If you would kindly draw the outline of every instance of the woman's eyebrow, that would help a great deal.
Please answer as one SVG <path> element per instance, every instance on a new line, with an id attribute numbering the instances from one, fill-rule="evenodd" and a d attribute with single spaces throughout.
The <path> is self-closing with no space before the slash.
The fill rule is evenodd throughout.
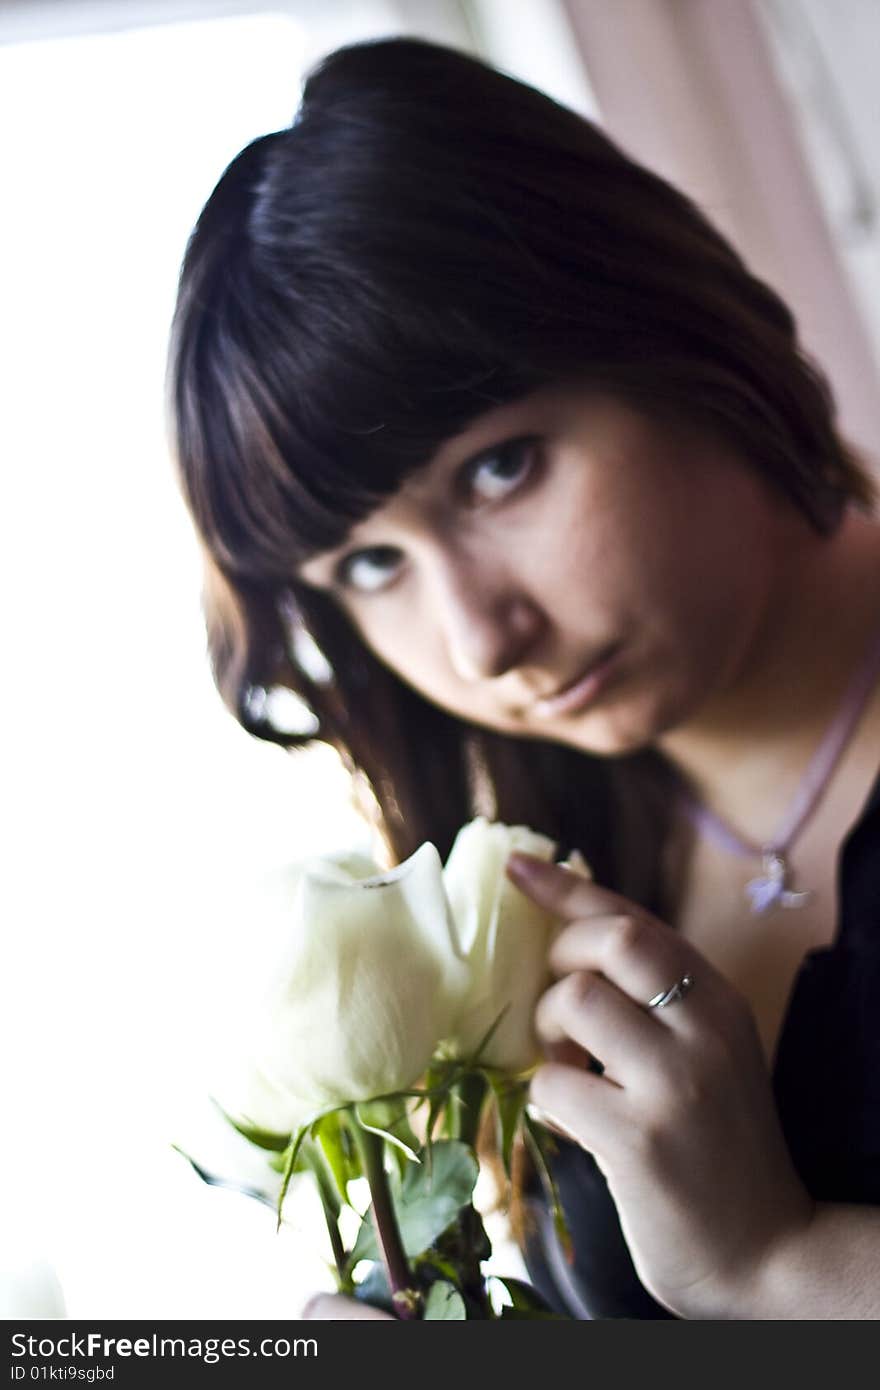
<path id="1" fill-rule="evenodd" d="M 533 420 L 529 423 L 527 410 L 521 400 L 499 406 L 466 427 L 461 433 L 446 440 L 438 449 L 429 463 L 441 467 L 469 466 L 501 445 L 519 437 L 525 437 L 536 432 Z"/>

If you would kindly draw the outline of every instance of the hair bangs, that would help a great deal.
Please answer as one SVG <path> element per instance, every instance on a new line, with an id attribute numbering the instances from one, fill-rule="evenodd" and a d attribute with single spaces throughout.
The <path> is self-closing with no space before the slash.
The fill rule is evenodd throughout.
<path id="1" fill-rule="evenodd" d="M 251 163 L 250 146 L 225 172 L 193 233 L 184 263 L 169 366 L 176 449 L 187 499 L 207 547 L 229 575 L 286 583 L 305 558 L 341 544 L 349 530 L 428 462 L 439 446 L 487 409 L 521 395 L 540 382 L 545 374 L 518 358 L 508 335 L 478 327 L 476 317 L 464 311 L 473 266 L 462 267 L 462 299 L 443 294 L 426 303 L 423 265 L 376 266 L 364 246 L 357 257 L 334 243 L 334 219 L 312 245 L 307 207 L 286 206 L 286 213 L 301 228 L 293 251 L 261 231 L 273 182 L 265 167 L 253 191 L 253 206 L 245 234 L 220 240 L 208 233 L 217 215 L 214 203 L 228 197 L 227 181 L 239 178 L 238 162 Z M 271 158 L 271 136 L 255 143 Z M 296 204 L 294 180 L 285 201 Z M 343 215 L 337 241 L 349 224 Z"/>

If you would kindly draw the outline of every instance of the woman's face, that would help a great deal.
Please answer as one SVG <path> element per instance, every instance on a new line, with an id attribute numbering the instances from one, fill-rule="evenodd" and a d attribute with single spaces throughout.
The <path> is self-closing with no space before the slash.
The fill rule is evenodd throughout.
<path id="1" fill-rule="evenodd" d="M 604 755 L 634 750 L 696 715 L 715 693 L 737 681 L 769 604 L 780 513 L 787 509 L 760 477 L 709 434 L 652 420 L 613 398 L 570 387 L 544 390 L 488 413 L 438 451 L 429 464 L 352 531 L 341 548 L 310 558 L 299 574 L 308 583 L 330 590 L 378 658 L 429 699 L 460 717 L 514 735 L 551 739 Z"/>

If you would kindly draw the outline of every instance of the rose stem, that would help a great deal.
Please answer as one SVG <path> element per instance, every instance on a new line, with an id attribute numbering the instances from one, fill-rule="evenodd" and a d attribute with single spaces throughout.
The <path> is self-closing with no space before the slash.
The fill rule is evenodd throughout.
<path id="1" fill-rule="evenodd" d="M 363 1170 L 371 1192 L 373 1220 L 381 1250 L 395 1310 L 400 1319 L 409 1320 L 418 1316 L 418 1303 L 411 1273 L 402 1243 L 384 1165 L 384 1142 L 381 1136 L 362 1129 L 356 1122 L 352 1126 Z"/>

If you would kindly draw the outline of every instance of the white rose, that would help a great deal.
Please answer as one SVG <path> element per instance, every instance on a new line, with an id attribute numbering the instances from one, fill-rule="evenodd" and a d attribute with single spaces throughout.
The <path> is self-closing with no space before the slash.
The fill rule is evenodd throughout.
<path id="1" fill-rule="evenodd" d="M 361 854 L 304 861 L 297 874 L 285 949 L 258 1017 L 249 1024 L 246 1051 L 225 1085 L 217 1088 L 217 1100 L 231 1116 L 279 1134 L 289 1133 L 318 1111 L 407 1089 L 423 1075 L 439 1041 L 448 1035 L 465 985 L 466 968 L 459 952 L 444 890 L 440 858 L 433 844 L 423 844 L 406 862 L 385 873 Z"/>
<path id="2" fill-rule="evenodd" d="M 442 875 L 457 927 L 459 940 L 469 965 L 470 981 L 453 1036 L 456 1054 L 466 1057 L 473 1054 L 499 1015 L 503 1015 L 480 1058 L 487 1065 L 512 1072 L 527 1069 L 537 1060 L 538 1048 L 532 1021 L 536 1001 L 548 982 L 547 953 L 559 919 L 533 903 L 503 873 L 508 856 L 516 849 L 550 860 L 556 848 L 554 841 L 523 826 L 510 826 L 477 818 L 459 830 Z M 581 872 L 589 872 L 579 855 L 569 865 Z"/>

